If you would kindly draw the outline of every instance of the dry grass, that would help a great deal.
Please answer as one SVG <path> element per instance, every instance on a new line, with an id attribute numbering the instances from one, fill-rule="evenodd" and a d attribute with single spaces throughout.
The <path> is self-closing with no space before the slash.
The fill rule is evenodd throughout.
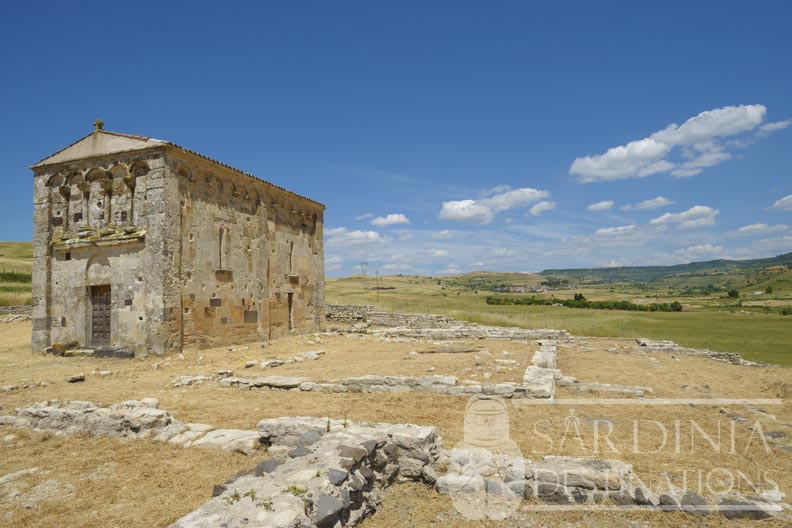
<path id="1" fill-rule="evenodd" d="M 167 525 L 206 502 L 211 496 L 213 485 L 221 483 L 237 471 L 251 468 L 257 461 L 240 455 L 196 449 L 183 449 L 160 443 L 103 438 L 63 437 L 0 426 L 0 436 L 12 435 L 17 438 L 2 443 L 0 473 L 4 475 L 37 466 L 41 470 L 0 486 L 0 524 L 5 526 L 70 527 L 146 527 Z"/>
<path id="2" fill-rule="evenodd" d="M 323 379 L 368 374 L 424 375 L 431 365 L 435 374 L 453 374 L 464 379 L 481 373 L 474 366 L 474 353 L 409 355 L 408 351 L 432 348 L 432 344 L 416 342 L 385 342 L 369 337 L 322 337 L 321 344 L 308 337 L 289 337 L 261 350 L 258 345 L 185 352 L 183 361 L 177 357 L 131 360 L 56 358 L 29 353 L 30 322 L 0 325 L 0 384 L 18 384 L 21 380 L 49 381 L 52 385 L 0 394 L 0 413 L 44 399 L 79 399 L 108 404 L 131 398 L 155 397 L 179 419 L 225 427 L 252 429 L 263 418 L 296 415 L 325 416 L 356 421 L 405 422 L 436 425 L 449 448 L 461 440 L 466 399 L 457 397 L 413 394 L 337 394 L 227 389 L 209 385 L 176 389 L 169 386 L 174 376 L 229 368 L 242 377 L 277 374 Z M 209 497 L 212 487 L 239 469 L 256 463 L 242 456 L 173 448 L 146 441 L 128 442 L 74 438 L 53 438 L 4 427 L 0 434 L 16 434 L 20 439 L 2 446 L 2 474 L 37 465 L 52 472 L 25 477 L 30 487 L 54 479 L 75 486 L 73 499 L 54 498 L 41 501 L 31 510 L 23 510 L 21 501 L 4 501 L 0 515 L 12 514 L 13 526 L 86 525 L 121 526 L 165 526 Z M 715 452 L 700 438 L 689 444 L 690 430 L 683 427 L 680 453 L 668 447 L 659 453 L 632 453 L 631 421 L 655 419 L 672 429 L 675 419 L 684 425 L 693 419 L 713 435 L 718 425 L 728 427 L 729 421 L 713 406 L 576 406 L 572 411 L 579 422 L 582 444 L 570 435 L 562 448 L 559 441 L 571 415 L 569 405 L 511 405 L 511 437 L 528 457 L 537 457 L 547 450 L 547 443 L 535 434 L 534 424 L 540 420 L 556 442 L 550 454 L 592 454 L 594 420 L 609 419 L 615 426 L 611 438 L 621 454 L 602 452 L 599 456 L 620 458 L 632 463 L 641 477 L 724 467 L 754 475 L 768 470 L 784 492 L 792 495 L 792 452 L 776 450 L 766 455 L 757 441 L 750 442 L 750 425 L 757 419 L 766 431 L 781 431 L 792 437 L 792 405 L 786 403 L 766 409 L 776 417 L 753 414 L 742 405 L 728 409 L 752 420 L 736 429 L 737 453 Z M 737 367 L 698 358 L 639 353 L 629 341 L 613 339 L 580 340 L 577 346 L 561 346 L 558 361 L 563 373 L 589 381 L 652 386 L 659 397 L 714 398 L 767 398 L 791 396 L 790 370 Z M 667 526 L 694 522 L 681 514 L 635 513 L 532 513 L 500 523 L 470 523 L 456 516 L 449 500 L 417 485 L 398 486 L 387 494 L 381 511 L 363 524 L 367 527 L 404 526 L 495 526 L 540 525 L 627 526 L 633 521 Z M 505 349 L 521 368 L 492 375 L 494 381 L 518 381 L 535 347 L 533 343 L 476 341 L 468 344 L 489 349 L 493 356 L 483 357 L 493 364 Z M 266 370 L 242 368 L 246 360 L 290 356 L 305 350 L 325 349 L 323 359 Z M 85 474 L 110 462 L 116 463 L 116 475 L 103 483 L 81 480 Z M 63 377 L 80 371 L 89 375 L 85 383 L 67 384 Z M 694 521 L 710 526 L 727 525 L 719 516 Z M 654 445 L 655 438 L 647 434 L 639 444 L 644 452 Z M 88 374 L 94 370 L 112 370 L 114 375 L 106 379 Z M 562 389 L 560 398 L 594 397 Z"/>

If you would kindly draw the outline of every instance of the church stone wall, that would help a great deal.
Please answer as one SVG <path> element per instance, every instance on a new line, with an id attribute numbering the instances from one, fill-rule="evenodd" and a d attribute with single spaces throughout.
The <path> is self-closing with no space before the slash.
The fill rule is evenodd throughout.
<path id="1" fill-rule="evenodd" d="M 324 278 L 323 273 L 322 222 L 323 209 L 320 205 L 283 190 L 198 157 L 173 151 L 169 156 L 169 168 L 179 184 L 179 203 L 174 205 L 180 211 L 181 255 L 179 264 L 182 339 L 185 346 L 203 347 L 271 339 L 290 332 L 305 332 L 319 329 L 322 319 Z"/>
<path id="2" fill-rule="evenodd" d="M 34 166 L 33 350 L 40 351 L 54 344 L 124 347 L 157 355 L 189 347 L 206 347 L 267 340 L 292 332 L 301 333 L 320 329 L 324 319 L 323 211 L 324 206 L 195 153 L 163 141 L 97 131 Z M 97 337 L 96 329 L 109 328 Z"/>
<path id="3" fill-rule="evenodd" d="M 109 314 L 111 334 L 107 345 L 160 354 L 172 347 L 162 329 L 167 323 L 164 302 L 164 254 L 170 229 L 165 204 L 168 184 L 162 154 L 136 152 L 134 156 L 116 155 L 39 168 L 35 172 L 34 196 L 33 349 L 39 351 L 53 344 L 75 342 L 82 346 L 92 346 L 91 287 L 108 284 L 111 289 Z"/>

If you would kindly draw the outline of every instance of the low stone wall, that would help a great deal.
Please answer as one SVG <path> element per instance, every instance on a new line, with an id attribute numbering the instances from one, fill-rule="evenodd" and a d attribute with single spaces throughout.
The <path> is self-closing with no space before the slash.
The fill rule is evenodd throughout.
<path id="1" fill-rule="evenodd" d="M 454 322 L 454 318 L 433 314 L 407 314 L 377 311 L 372 305 L 327 305 L 325 309 L 325 316 L 327 321 L 346 323 L 365 323 L 372 326 L 387 327 L 434 328 L 440 328 Z"/>
<path id="2" fill-rule="evenodd" d="M 457 396 L 494 395 L 506 398 L 551 398 L 553 393 L 538 385 L 527 386 L 514 383 L 482 383 L 470 380 L 459 381 L 457 377 L 438 375 L 424 377 L 371 375 L 320 382 L 313 381 L 308 378 L 281 376 L 268 376 L 253 378 L 242 378 L 226 375 L 227 371 L 220 371 L 217 375 L 201 374 L 176 377 L 172 383 L 172 387 L 184 387 L 212 382 L 221 387 L 234 387 L 242 389 L 285 390 L 309 392 L 354 393 L 427 393 Z"/>
<path id="3" fill-rule="evenodd" d="M 320 359 L 325 354 L 324 350 L 318 350 L 314 351 L 308 351 L 300 353 L 286 359 L 266 359 L 260 362 L 252 361 L 246 363 L 244 368 L 249 368 L 258 365 L 263 369 L 274 368 L 286 364 L 298 363 L 306 361 L 315 361 Z"/>
<path id="4" fill-rule="evenodd" d="M 505 473 L 503 480 L 488 480 L 473 472 L 463 470 L 469 466 L 468 461 L 477 455 L 481 461 L 481 454 L 465 449 L 454 449 L 450 454 L 448 472 L 436 480 L 438 493 L 450 495 L 455 505 L 463 511 L 468 504 L 476 504 L 484 495 L 489 496 L 481 508 L 499 504 L 502 510 L 488 513 L 508 513 L 509 506 L 515 509 L 522 499 L 537 498 L 545 502 L 570 506 L 600 505 L 605 502 L 628 508 L 638 507 L 669 512 L 683 512 L 696 516 L 719 513 L 729 519 L 765 519 L 773 517 L 785 518 L 783 500 L 785 495 L 777 490 L 767 490 L 748 497 L 732 494 L 706 498 L 693 491 L 670 486 L 657 492 L 649 488 L 634 474 L 632 465 L 616 460 L 559 456 L 546 456 L 540 461 L 524 460 Z"/>
<path id="5" fill-rule="evenodd" d="M 739 353 L 729 352 L 721 352 L 704 349 L 687 348 L 681 346 L 670 340 L 660 341 L 656 341 L 645 338 L 638 338 L 636 341 L 639 347 L 654 352 L 658 352 L 671 353 L 679 355 L 702 357 L 735 365 L 743 366 L 766 367 L 772 367 L 773 365 L 757 362 L 745 360 Z"/>
<path id="6" fill-rule="evenodd" d="M 555 385 L 556 377 L 560 377 L 560 372 L 557 367 L 557 344 L 555 340 L 545 339 L 541 339 L 538 341 L 540 348 L 533 356 L 531 363 L 526 369 L 523 376 L 523 385 L 527 390 L 541 398 L 555 398 Z"/>
<path id="7" fill-rule="evenodd" d="M 15 416 L 0 416 L 0 424 L 51 431 L 57 434 L 84 434 L 135 439 L 146 438 L 186 447 L 222 449 L 250 455 L 264 448 L 271 457 L 215 487 L 212 500 L 172 524 L 172 528 L 208 528 L 218 526 L 264 526 L 276 528 L 354 526 L 377 509 L 384 491 L 394 482 L 422 481 L 435 485 L 439 493 L 450 494 L 456 508 L 488 508 L 533 498 L 570 507 L 607 502 L 616 505 L 685 512 L 696 516 L 718 511 L 729 519 L 763 519 L 773 517 L 788 520 L 783 493 L 776 489 L 761 490 L 747 497 L 733 494 L 709 498 L 672 486 L 658 490 L 650 489 L 634 475 L 632 466 L 618 460 L 556 456 L 547 456 L 538 461 L 523 459 L 519 452 L 510 454 L 459 444 L 452 451 L 444 450 L 435 427 L 404 424 L 352 423 L 326 418 L 290 417 L 262 420 L 255 431 L 217 429 L 205 424 L 185 424 L 175 419 L 170 412 L 158 409 L 159 400 L 148 398 L 101 407 L 89 402 L 42 402 L 18 409 Z M 508 456 L 509 470 L 482 474 L 488 460 L 504 462 Z"/>
<path id="8" fill-rule="evenodd" d="M 0 315 L 17 314 L 32 314 L 32 306 L 28 305 L 15 305 L 13 306 L 0 306 Z"/>
<path id="9" fill-rule="evenodd" d="M 602 393 L 639 398 L 643 398 L 644 396 L 654 394 L 653 388 L 642 386 L 632 386 L 595 382 L 583 383 L 573 378 L 566 377 L 557 381 L 558 386 L 585 393 Z"/>
<path id="10" fill-rule="evenodd" d="M 111 437 L 137 439 L 148 438 L 186 447 L 192 446 L 233 451 L 251 455 L 260 447 L 259 435 L 254 431 L 218 429 L 206 424 L 186 424 L 175 419 L 171 412 L 158 409 L 159 400 L 155 398 L 146 398 L 142 400 L 131 400 L 105 407 L 83 401 L 62 402 L 56 401 L 45 401 L 21 408 L 12 416 L 0 416 L 0 425 L 10 425 L 61 434 L 85 434 L 96 437 Z"/>
<path id="11" fill-rule="evenodd" d="M 568 342 L 573 340 L 572 336 L 564 330 L 540 329 L 524 329 L 520 328 L 488 326 L 456 321 L 452 325 L 439 328 L 418 328 L 400 327 L 375 329 L 363 328 L 353 328 L 345 331 L 364 333 L 385 338 L 429 340 L 475 339 L 514 340 L 541 340 L 545 339 Z"/>
<path id="12" fill-rule="evenodd" d="M 367 317 L 366 321 L 373 326 L 388 327 L 427 328 L 444 328 L 456 322 L 453 318 L 445 316 L 433 314 L 409 314 L 378 312 L 372 312 Z"/>
<path id="13" fill-rule="evenodd" d="M 343 332 L 364 333 L 388 337 L 427 339 L 519 339 L 523 340 L 546 339 L 570 341 L 572 337 L 567 331 L 559 330 L 540 329 L 535 330 L 507 327 L 486 326 L 457 320 L 451 317 L 434 314 L 410 314 L 383 312 L 376 311 L 372 306 L 338 305 L 327 305 L 326 310 L 327 321 L 357 323 L 351 328 L 336 330 Z"/>
<path id="14" fill-rule="evenodd" d="M 434 427 L 384 424 L 350 424 L 336 420 L 298 417 L 263 420 L 258 424 L 258 432 L 273 458 L 266 460 L 251 470 L 237 475 L 221 486 L 217 486 L 211 500 L 173 524 L 172 528 L 213 528 L 217 526 L 256 526 L 278 527 L 353 526 L 375 511 L 380 502 L 383 491 L 393 483 L 425 479 L 424 474 L 432 474 L 430 467 L 437 458 L 442 443 Z"/>
<path id="15" fill-rule="evenodd" d="M 32 307 L 28 305 L 22 305 L 20 306 L 0 306 L 0 323 L 9 323 L 27 321 L 31 320 L 32 316 Z"/>
<path id="16" fill-rule="evenodd" d="M 347 305 L 329 304 L 325 306 L 325 317 L 327 321 L 346 323 L 364 322 L 369 314 L 375 311 L 374 307 L 369 305 Z"/>

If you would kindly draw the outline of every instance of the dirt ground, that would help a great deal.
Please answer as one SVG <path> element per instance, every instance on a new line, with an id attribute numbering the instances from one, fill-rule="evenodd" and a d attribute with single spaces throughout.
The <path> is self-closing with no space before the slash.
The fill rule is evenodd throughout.
<path id="1" fill-rule="evenodd" d="M 181 421 L 252 430 L 261 419 L 282 416 L 316 416 L 370 422 L 404 422 L 437 426 L 447 448 L 462 440 L 466 398 L 426 394 L 342 394 L 226 389 L 211 384 L 174 389 L 170 384 L 176 376 L 230 370 L 240 377 L 275 375 L 304 376 L 318 381 L 368 374 L 416 375 L 449 374 L 479 381 L 519 381 L 537 346 L 535 342 L 473 341 L 446 343 L 383 340 L 367 336 L 298 336 L 286 338 L 262 349 L 257 345 L 185 352 L 182 358 L 175 356 L 127 360 L 53 357 L 30 353 L 30 322 L 0 324 L 0 386 L 45 381 L 50 385 L 0 392 L 0 415 L 40 400 L 85 400 L 106 405 L 124 400 L 155 397 Z M 561 388 L 555 405 L 537 405 L 525 399 L 510 405 L 511 437 L 527 458 L 564 454 L 621 459 L 631 463 L 642 480 L 704 479 L 723 470 L 746 477 L 734 484 L 745 493 L 749 480 L 765 490 L 773 482 L 792 498 L 792 436 L 792 373 L 791 369 L 739 367 L 701 358 L 642 352 L 629 340 L 579 338 L 575 344 L 559 346 L 559 369 L 581 381 L 650 386 L 655 393 L 634 406 L 621 400 L 588 404 L 607 395 L 582 393 Z M 241 469 L 254 466 L 258 459 L 197 449 L 183 449 L 151 442 L 55 436 L 0 426 L 0 476 L 35 467 L 39 470 L 0 485 L 0 526 L 165 526 L 211 497 L 212 487 Z M 742 526 L 715 515 L 700 518 L 656 512 L 536 512 L 529 509 L 540 503 L 524 502 L 524 510 L 507 521 L 484 523 L 467 521 L 456 513 L 449 499 L 420 484 L 392 487 L 377 514 L 364 522 L 363 527 L 418 526 L 674 526 L 679 525 Z M 651 405 L 651 398 L 783 398 L 782 404 L 763 405 L 761 410 L 745 405 Z M 243 368 L 248 359 L 287 358 L 302 351 L 325 350 L 322 359 L 267 369 Z M 474 352 L 409 354 L 449 346 L 472 348 Z M 758 428 L 777 437 L 765 450 Z M 595 450 L 594 439 L 610 426 L 610 444 L 600 440 Z M 85 383 L 65 383 L 67 375 L 86 374 Z M 744 416 L 745 423 L 734 423 L 721 410 Z M 518 364 L 507 371 L 496 359 L 516 360 Z M 105 370 L 113 371 L 107 378 L 93 373 Z M 666 429 L 666 444 L 662 445 L 661 429 Z M 563 400 L 572 398 L 582 400 L 570 405 Z M 734 424 L 734 450 L 729 444 Z"/>

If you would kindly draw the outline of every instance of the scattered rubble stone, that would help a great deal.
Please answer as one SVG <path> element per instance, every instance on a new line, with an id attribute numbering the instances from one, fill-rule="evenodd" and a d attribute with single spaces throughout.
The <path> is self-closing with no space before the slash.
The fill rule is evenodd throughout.
<path id="1" fill-rule="evenodd" d="M 324 350 L 319 350 L 315 351 L 311 351 L 303 352 L 289 358 L 281 360 L 282 359 L 270 359 L 264 360 L 259 363 L 260 368 L 264 369 L 269 368 L 274 368 L 286 364 L 298 363 L 305 361 L 314 361 L 319 359 L 325 354 Z"/>
<path id="2" fill-rule="evenodd" d="M 85 380 L 85 375 L 81 373 L 79 374 L 73 375 L 66 377 L 65 381 L 69 383 L 73 383 L 84 382 Z"/>

